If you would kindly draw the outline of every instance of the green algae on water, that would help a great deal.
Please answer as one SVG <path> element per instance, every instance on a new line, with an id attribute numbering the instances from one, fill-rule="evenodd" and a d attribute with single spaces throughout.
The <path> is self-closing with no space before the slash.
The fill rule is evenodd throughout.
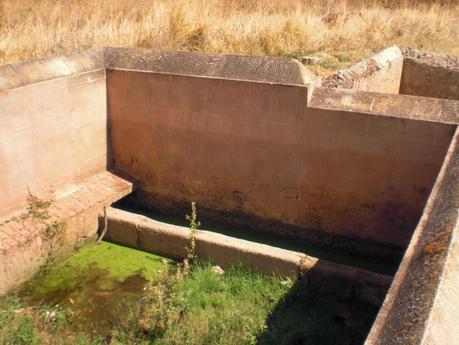
<path id="1" fill-rule="evenodd" d="M 132 276 L 139 275 L 146 280 L 154 279 L 160 269 L 161 270 L 163 258 L 153 254 L 148 253 L 106 242 L 101 242 L 88 245 L 82 248 L 71 257 L 55 266 L 45 274 L 39 276 L 30 282 L 27 289 L 34 298 L 38 298 L 54 291 L 59 290 L 64 290 L 69 291 L 94 277 L 95 273 L 105 276 L 106 281 L 99 280 L 99 289 L 111 289 L 114 283 L 123 281 Z"/>
<path id="2" fill-rule="evenodd" d="M 70 313 L 74 330 L 89 333 L 95 332 L 104 336 L 110 336 L 112 325 L 118 323 L 131 308 L 136 308 L 140 305 L 144 287 L 147 282 L 159 278 L 161 271 L 172 262 L 159 256 L 134 249 L 106 242 L 101 242 L 85 246 L 72 256 L 31 280 L 21 290 L 19 294 L 29 305 L 46 306 L 50 308 L 65 308 Z"/>

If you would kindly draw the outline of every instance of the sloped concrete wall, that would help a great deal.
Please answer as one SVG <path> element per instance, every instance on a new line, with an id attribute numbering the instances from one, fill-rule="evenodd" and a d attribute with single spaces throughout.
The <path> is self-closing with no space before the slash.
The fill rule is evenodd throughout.
<path id="1" fill-rule="evenodd" d="M 401 246 L 408 243 L 440 167 L 454 130 L 454 125 L 380 116 L 357 112 L 306 106 L 308 91 L 306 87 L 131 71 L 107 70 L 108 102 L 114 163 L 117 168 L 138 179 L 141 189 L 157 207 L 184 214 L 182 210 L 174 209 L 174 203 L 196 201 L 201 208 L 217 209 L 234 214 L 234 220 L 248 214 L 258 217 L 247 221 L 248 225 L 260 224 L 259 230 L 267 231 L 270 221 L 278 222 L 272 228 L 282 233 L 282 223 L 300 227 L 294 236 L 319 240 L 324 233 Z"/>
<path id="2" fill-rule="evenodd" d="M 399 94 L 403 64 L 403 56 L 401 50 L 396 46 L 392 46 L 367 59 L 362 60 L 343 70 L 335 73 L 329 76 L 323 80 L 322 85 L 326 87 L 352 89 L 362 91 L 387 93 L 390 94 Z"/>
<path id="3" fill-rule="evenodd" d="M 28 189 L 36 195 L 48 195 L 50 190 L 56 190 L 64 184 L 75 183 L 92 174 L 104 170 L 107 165 L 107 144 L 106 93 L 105 70 L 102 68 L 86 71 L 86 67 L 95 67 L 92 65 L 86 66 L 82 58 L 72 60 L 79 68 L 73 69 L 61 61 L 61 68 L 57 72 L 51 63 L 49 70 L 29 67 L 32 75 L 27 75 L 27 66 L 16 71 L 23 73 L 23 78 L 9 79 L 10 84 L 5 83 L 0 95 L 0 217 L 25 205 Z M 0 75 L 8 75 L 8 70 L 13 70 L 17 67 L 3 66 Z M 22 86 L 23 81 L 30 84 Z"/>

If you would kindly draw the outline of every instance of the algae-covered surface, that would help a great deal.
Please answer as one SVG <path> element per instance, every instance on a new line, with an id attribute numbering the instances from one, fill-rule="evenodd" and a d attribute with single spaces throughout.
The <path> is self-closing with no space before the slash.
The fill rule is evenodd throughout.
<path id="1" fill-rule="evenodd" d="M 146 344 L 167 345 L 242 345 L 315 345 L 319 344 L 334 345 L 362 344 L 377 312 L 377 307 L 358 300 L 353 296 L 342 296 L 341 291 L 320 292 L 305 279 L 298 280 L 279 276 L 267 276 L 239 266 L 226 267 L 224 271 L 215 270 L 211 262 L 194 262 L 190 265 L 178 264 L 155 255 L 109 243 L 103 242 L 84 247 L 68 259 L 43 272 L 22 287 L 18 292 L 0 300 L 0 344 L 19 345 L 63 344 L 95 345 Z"/>
<path id="2" fill-rule="evenodd" d="M 70 313 L 70 317 L 79 321 L 74 323 L 74 329 L 86 332 L 96 332 L 103 335 L 109 334 L 113 324 L 117 323 L 130 308 L 130 304 L 137 303 L 148 280 L 154 280 L 165 266 L 171 262 L 156 255 L 106 242 L 102 242 L 88 245 L 82 248 L 74 255 L 33 279 L 22 288 L 18 295 L 33 305 L 44 305 L 64 308 Z"/>

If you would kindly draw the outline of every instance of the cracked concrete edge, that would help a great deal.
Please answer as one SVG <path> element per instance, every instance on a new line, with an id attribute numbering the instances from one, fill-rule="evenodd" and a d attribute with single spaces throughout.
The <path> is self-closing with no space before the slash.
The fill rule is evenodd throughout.
<path id="1" fill-rule="evenodd" d="M 437 310 L 437 315 L 433 316 L 434 305 L 439 303 L 439 298 L 450 305 L 444 296 L 439 296 L 439 292 L 444 284 L 446 262 L 451 255 L 452 244 L 459 230 L 458 221 L 459 197 L 459 128 L 456 132 L 422 216 L 414 233 L 395 277 L 367 339 L 365 345 L 447 344 L 448 330 L 444 325 L 457 325 L 459 321 L 459 307 L 457 303 L 448 309 Z M 453 266 L 449 270 L 449 278 L 457 276 L 459 268 Z M 458 290 L 456 285 L 451 292 L 457 295 Z M 425 338 L 428 331 L 429 337 Z"/>
<path id="2" fill-rule="evenodd" d="M 317 258 L 301 253 L 228 236 L 205 230 L 198 230 L 196 236 L 196 249 L 198 257 L 204 260 L 210 260 L 223 267 L 240 264 L 268 275 L 273 274 L 287 276 L 307 276 L 310 272 L 314 272 L 314 278 L 310 277 L 307 279 L 321 279 L 317 277 L 332 277 L 346 281 L 351 285 L 357 297 L 378 305 L 381 303 L 392 280 L 392 277 L 317 259 Z M 177 259 L 182 259 L 186 257 L 186 248 L 189 244 L 190 232 L 189 228 L 168 224 L 140 215 L 113 208 L 107 209 L 108 227 L 106 238 L 110 241 Z M 99 221 L 101 225 L 104 220 L 103 215 L 99 214 Z"/>

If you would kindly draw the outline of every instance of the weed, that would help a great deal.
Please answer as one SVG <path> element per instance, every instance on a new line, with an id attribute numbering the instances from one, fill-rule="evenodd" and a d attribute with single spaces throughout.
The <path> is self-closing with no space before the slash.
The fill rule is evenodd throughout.
<path id="1" fill-rule="evenodd" d="M 197 212 L 196 203 L 192 201 L 191 206 L 191 215 L 186 215 L 186 219 L 189 221 L 190 235 L 189 241 L 189 245 L 186 249 L 187 253 L 187 262 L 185 263 L 192 264 L 197 259 L 196 250 L 196 241 L 197 231 L 201 224 L 200 223 L 197 219 Z"/>

